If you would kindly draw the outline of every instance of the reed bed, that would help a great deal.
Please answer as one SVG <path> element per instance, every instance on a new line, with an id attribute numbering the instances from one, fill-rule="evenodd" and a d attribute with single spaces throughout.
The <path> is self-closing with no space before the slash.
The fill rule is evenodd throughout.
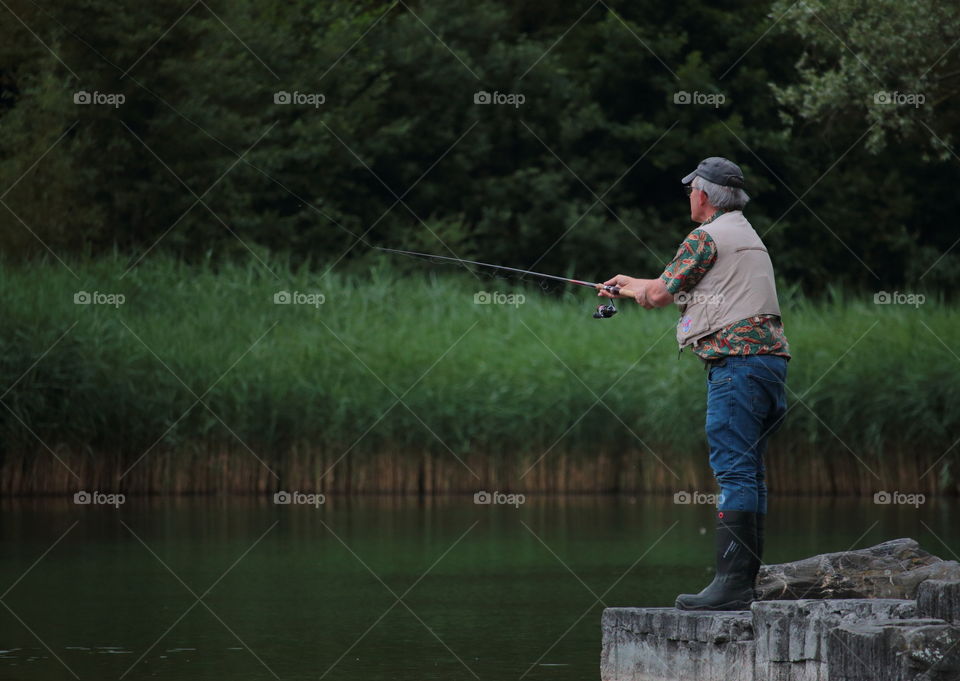
<path id="1" fill-rule="evenodd" d="M 678 361 L 671 309 L 645 311 L 624 300 L 617 318 L 601 321 L 589 318 L 595 299 L 586 289 L 548 291 L 513 280 L 478 278 L 463 270 L 373 261 L 326 273 L 323 267 L 293 269 L 277 258 L 261 264 L 188 266 L 166 258 L 148 259 L 121 277 L 129 263 L 118 258 L 68 263 L 75 276 L 59 263 L 0 266 L 6 327 L 0 354 L 0 464 L 3 494 L 58 494 L 80 489 L 106 489 L 137 493 L 264 493 L 280 489 L 306 489 L 336 493 L 398 492 L 428 494 L 490 489 L 536 492 L 665 492 L 712 489 L 704 436 L 704 370 L 687 351 Z M 835 295 L 816 303 L 786 289 L 781 298 L 794 357 L 789 369 L 791 411 L 767 456 L 771 485 L 782 493 L 864 494 L 883 489 L 956 494 L 960 405 L 959 310 L 929 295 L 923 305 L 875 305 L 872 295 Z M 76 293 L 98 294 L 94 304 L 76 304 Z M 294 301 L 276 304 L 275 295 L 286 290 Z"/>

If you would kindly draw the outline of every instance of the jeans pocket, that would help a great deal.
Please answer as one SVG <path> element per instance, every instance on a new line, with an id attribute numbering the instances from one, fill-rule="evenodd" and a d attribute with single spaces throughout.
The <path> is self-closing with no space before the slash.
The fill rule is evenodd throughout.
<path id="1" fill-rule="evenodd" d="M 726 385 L 732 382 L 733 378 L 731 371 L 723 367 L 711 367 L 707 375 L 707 380 L 708 386 L 721 386 Z"/>
<path id="2" fill-rule="evenodd" d="M 749 391 L 751 410 L 755 416 L 766 417 L 779 410 L 781 405 L 785 403 L 785 383 L 773 374 L 763 375 L 751 372 L 748 376 Z"/>

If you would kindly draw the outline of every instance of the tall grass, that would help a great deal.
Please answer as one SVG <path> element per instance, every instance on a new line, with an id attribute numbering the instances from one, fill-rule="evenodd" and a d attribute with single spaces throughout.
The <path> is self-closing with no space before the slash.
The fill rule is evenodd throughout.
<path id="1" fill-rule="evenodd" d="M 375 491 L 438 492 L 499 488 L 535 491 L 664 491 L 712 487 L 703 433 L 705 372 L 688 351 L 677 361 L 673 309 L 646 311 L 624 300 L 618 317 L 600 322 L 589 317 L 596 300 L 587 289 L 545 292 L 513 281 L 476 279 L 468 271 L 423 268 L 403 275 L 383 264 L 351 274 L 295 271 L 278 261 L 269 262 L 275 277 L 258 264 L 189 268 L 171 260 L 147 260 L 121 279 L 126 263 L 117 259 L 70 264 L 77 277 L 59 264 L 0 267 L 5 333 L 0 341 L 0 433 L 3 493 L 37 493 L 99 488 L 143 492 L 267 491 L 281 488 L 355 492 Z M 787 293 L 781 302 L 794 358 L 789 366 L 790 415 L 767 455 L 772 485 L 781 492 L 844 493 L 893 489 L 956 493 L 957 449 L 949 449 L 960 434 L 960 390 L 955 342 L 960 335 L 960 310 L 928 300 L 923 306 L 875 305 L 871 296 L 815 303 Z M 74 304 L 76 291 L 124 294 L 121 306 Z M 274 294 L 281 291 L 324 295 L 323 304 L 274 304 Z M 474 304 L 477 291 L 526 296 L 523 304 Z"/>

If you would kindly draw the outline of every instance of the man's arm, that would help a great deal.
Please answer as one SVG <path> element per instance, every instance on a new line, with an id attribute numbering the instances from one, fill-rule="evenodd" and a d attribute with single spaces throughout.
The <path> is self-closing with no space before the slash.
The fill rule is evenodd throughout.
<path id="1" fill-rule="evenodd" d="M 717 253 L 716 246 L 709 234 L 700 229 L 694 229 L 681 245 L 675 258 L 657 279 L 641 279 L 618 275 L 603 283 L 628 288 L 637 293 L 633 296 L 637 303 L 647 309 L 663 307 L 674 301 L 674 295 L 682 291 L 689 291 L 695 287 L 716 261 Z M 606 297 L 624 297 L 601 291 L 600 295 Z"/>

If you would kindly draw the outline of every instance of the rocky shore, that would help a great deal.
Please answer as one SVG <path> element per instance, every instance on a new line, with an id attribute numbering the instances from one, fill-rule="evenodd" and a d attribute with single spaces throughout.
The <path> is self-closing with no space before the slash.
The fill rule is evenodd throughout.
<path id="1" fill-rule="evenodd" d="M 667 608 L 607 607 L 602 617 L 601 681 L 960 681 L 960 564 L 928 554 L 913 539 L 897 539 L 863 550 L 820 555 L 795 562 L 762 567 L 758 580 L 758 598 L 749 611 L 691 612 Z"/>

